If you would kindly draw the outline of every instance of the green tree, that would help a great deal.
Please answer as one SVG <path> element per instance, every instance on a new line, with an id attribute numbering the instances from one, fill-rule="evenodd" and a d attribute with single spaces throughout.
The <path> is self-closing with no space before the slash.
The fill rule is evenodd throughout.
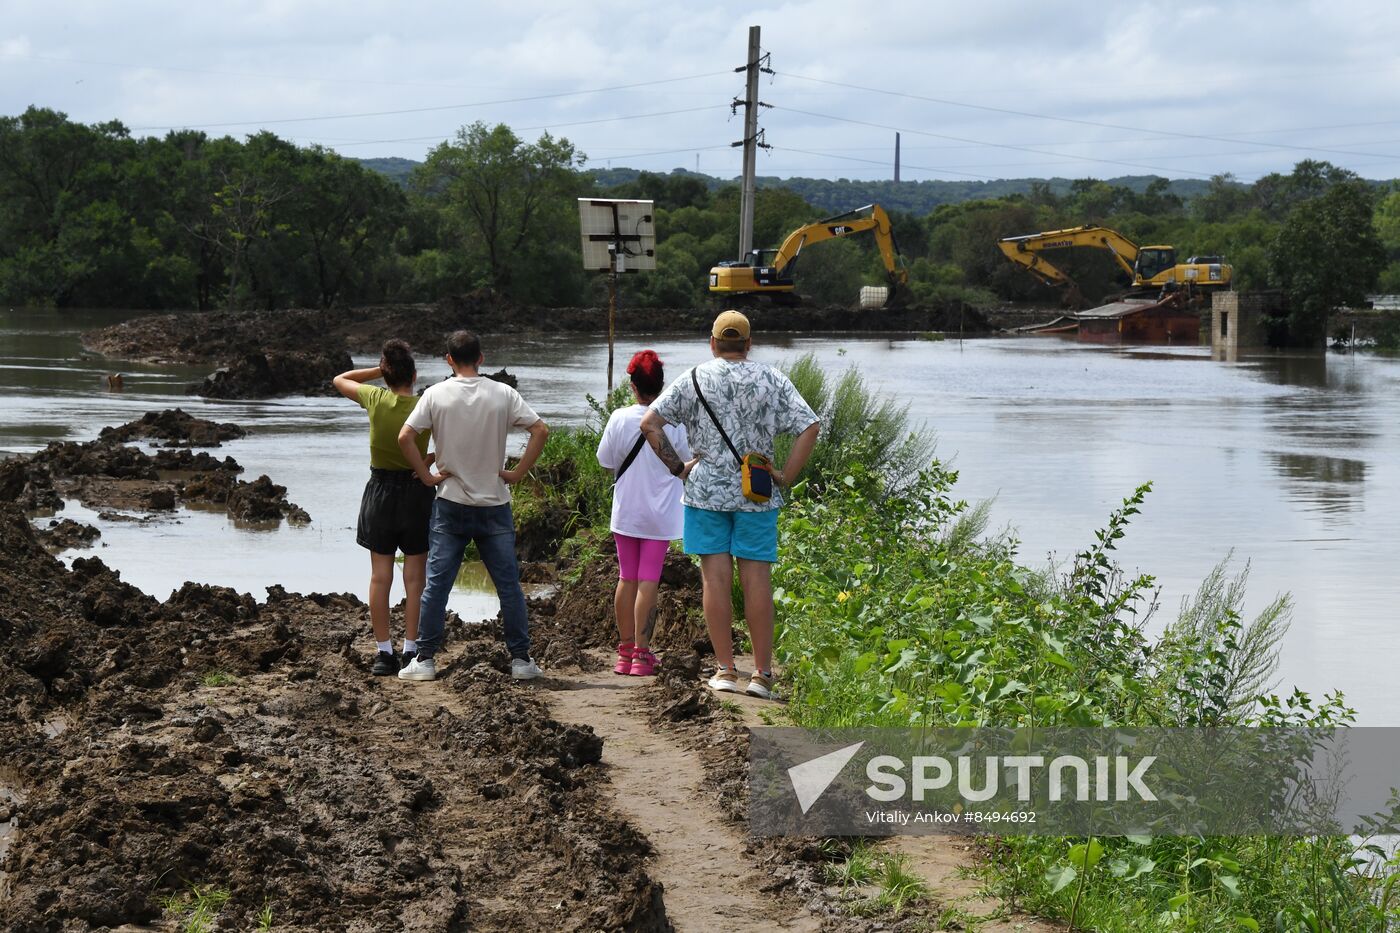
<path id="1" fill-rule="evenodd" d="M 535 144 L 524 143 L 506 124 L 490 127 L 480 121 L 459 130 L 454 140 L 437 146 L 415 176 L 414 185 L 440 212 L 440 231 L 470 257 L 483 282 L 462 284 L 489 284 L 505 293 L 515 292 L 532 277 L 539 278 L 542 264 L 557 272 L 562 271 L 560 247 L 565 238 L 571 245 L 576 236 L 574 198 L 587 187 L 577 170 L 585 157 L 566 139 L 543 134 Z"/>
<path id="2" fill-rule="evenodd" d="M 1356 180 L 1334 183 L 1320 195 L 1300 203 L 1289 214 L 1273 244 L 1269 260 L 1277 282 L 1286 290 L 1289 302 L 1288 330 L 1291 342 L 1306 345 L 1318 344 L 1324 335 L 1327 317 L 1334 307 L 1362 303 L 1368 290 L 1374 286 L 1386 255 L 1373 223 L 1374 197 L 1369 185 Z"/>
<path id="3" fill-rule="evenodd" d="M 373 258 L 376 245 L 391 239 L 402 223 L 406 200 L 401 190 L 388 178 L 365 170 L 335 154 L 313 149 L 296 165 L 297 188 L 303 194 L 292 204 L 292 223 L 301 236 L 315 284 L 315 304 L 329 308 L 346 293 L 365 292 L 376 270 L 365 260 Z"/>

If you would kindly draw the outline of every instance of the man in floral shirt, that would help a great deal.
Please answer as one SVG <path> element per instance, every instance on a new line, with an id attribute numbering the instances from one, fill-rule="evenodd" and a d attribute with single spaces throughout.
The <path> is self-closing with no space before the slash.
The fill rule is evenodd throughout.
<path id="1" fill-rule="evenodd" d="M 778 553 L 777 515 L 782 500 L 780 488 L 794 482 L 813 450 L 820 428 L 817 416 L 782 371 L 746 358 L 752 345 L 749 320 L 741 313 L 732 310 L 721 313 L 714 322 L 710 344 L 714 358 L 681 375 L 651 406 L 640 429 L 667 468 L 684 481 L 684 545 L 686 553 L 700 555 L 706 624 L 719 666 L 708 686 L 719 692 L 740 692 L 733 656 L 731 591 L 736 559 L 756 668 L 744 692 L 763 698 L 772 697 L 773 602 L 770 573 Z M 797 435 L 783 469 L 772 468 L 774 488 L 768 502 L 754 502 L 744 496 L 740 465 L 729 445 L 743 455 L 754 451 L 772 460 L 777 435 Z M 684 425 L 697 458 L 683 462 L 662 432 L 665 424 Z M 696 383 L 713 416 L 697 396 Z"/>

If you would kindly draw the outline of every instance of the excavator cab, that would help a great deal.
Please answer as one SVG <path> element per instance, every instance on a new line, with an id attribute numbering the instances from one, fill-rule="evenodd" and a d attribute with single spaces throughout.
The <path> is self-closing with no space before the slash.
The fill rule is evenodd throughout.
<path id="1" fill-rule="evenodd" d="M 1149 246 L 1140 249 L 1134 267 L 1136 280 L 1140 282 L 1149 282 L 1165 271 L 1172 270 L 1176 266 L 1175 249 L 1169 246 Z"/>
<path id="2" fill-rule="evenodd" d="M 722 261 L 710 272 L 710 291 L 742 293 L 759 290 L 773 290 L 791 292 L 794 287 L 794 282 L 791 274 L 796 264 L 796 256 L 782 269 L 774 264 L 779 249 L 752 249 L 747 261 Z"/>

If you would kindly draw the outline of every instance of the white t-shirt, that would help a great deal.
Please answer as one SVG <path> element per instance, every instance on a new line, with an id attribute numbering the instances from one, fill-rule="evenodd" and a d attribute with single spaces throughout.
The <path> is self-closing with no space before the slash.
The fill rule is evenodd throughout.
<path id="1" fill-rule="evenodd" d="M 612 532 L 639 538 L 659 540 L 676 540 L 683 536 L 684 514 L 681 499 L 684 485 L 669 472 L 646 442 L 614 488 L 611 522 Z M 613 411 L 603 432 L 597 451 L 597 459 L 604 468 L 613 471 L 620 467 L 641 435 L 640 423 L 648 407 L 638 404 Z M 664 427 L 665 435 L 684 461 L 691 457 L 685 429 L 677 424 Z"/>
<path id="2" fill-rule="evenodd" d="M 510 503 L 510 489 L 498 474 L 504 468 L 507 438 L 512 428 L 527 428 L 541 419 L 512 387 L 485 377 L 463 377 L 457 376 L 433 385 L 425 391 L 405 423 L 417 431 L 432 430 L 437 470 L 453 474 L 437 486 L 439 496 L 460 504 L 472 506 L 494 506 Z"/>

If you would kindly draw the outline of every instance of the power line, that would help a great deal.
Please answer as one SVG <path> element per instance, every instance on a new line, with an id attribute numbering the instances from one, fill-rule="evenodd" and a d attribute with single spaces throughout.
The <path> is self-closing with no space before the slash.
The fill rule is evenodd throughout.
<path id="1" fill-rule="evenodd" d="M 450 105 L 372 112 L 261 120 L 236 121 L 201 124 L 171 124 L 138 126 L 129 128 L 138 131 L 167 129 L 215 129 L 228 127 L 309 122 L 331 120 L 364 118 L 435 112 L 505 104 L 520 103 L 571 97 L 674 83 L 727 74 L 722 71 L 613 86 Z"/>
<path id="2" fill-rule="evenodd" d="M 821 157 L 888 167 L 888 160 L 877 160 L 846 156 L 839 156 L 826 152 L 821 152 L 782 146 L 773 146 L 777 150 L 805 154 Z M 943 174 L 952 174 L 987 180 L 995 180 L 994 176 L 990 176 L 959 171 L 953 169 L 935 168 L 902 163 L 902 167 L 911 169 Z"/>
<path id="3" fill-rule="evenodd" d="M 1068 153 L 1050 152 L 1029 147 L 997 143 L 865 121 L 774 105 L 774 109 L 835 121 L 948 140 L 975 144 L 988 147 L 1018 151 L 1064 159 L 1071 159 L 1075 161 L 1117 165 L 1160 172 L 1179 172 L 1210 179 L 1211 174 L 1124 161 L 1083 156 L 1076 156 Z"/>
<path id="4" fill-rule="evenodd" d="M 982 105 L 891 90 L 851 84 L 789 73 L 779 72 L 786 77 L 837 87 L 987 112 L 1101 128 L 1153 134 L 1163 136 L 1204 141 L 1241 143 L 1275 149 L 1309 152 L 1332 153 L 1343 155 L 1358 155 L 1380 158 L 1390 158 L 1389 154 L 1368 153 L 1247 140 L 1201 134 L 1195 134 L 1095 121 Z"/>
<path id="5" fill-rule="evenodd" d="M 729 105 L 706 105 L 706 106 L 640 114 L 633 114 L 587 120 L 549 123 L 534 126 L 510 127 L 514 131 L 519 132 L 554 129 L 674 115 L 725 109 Z M 449 137 L 444 134 L 426 136 L 392 138 L 368 140 L 341 141 L 343 146 L 352 146 L 411 142 L 440 141 Z"/>
<path id="6" fill-rule="evenodd" d="M 619 156 L 592 158 L 585 158 L 585 162 L 596 162 L 616 158 L 640 158 L 653 156 L 719 150 L 727 150 L 732 147 L 726 145 L 710 145 L 712 146 L 693 147 L 646 152 L 629 153 Z"/>

